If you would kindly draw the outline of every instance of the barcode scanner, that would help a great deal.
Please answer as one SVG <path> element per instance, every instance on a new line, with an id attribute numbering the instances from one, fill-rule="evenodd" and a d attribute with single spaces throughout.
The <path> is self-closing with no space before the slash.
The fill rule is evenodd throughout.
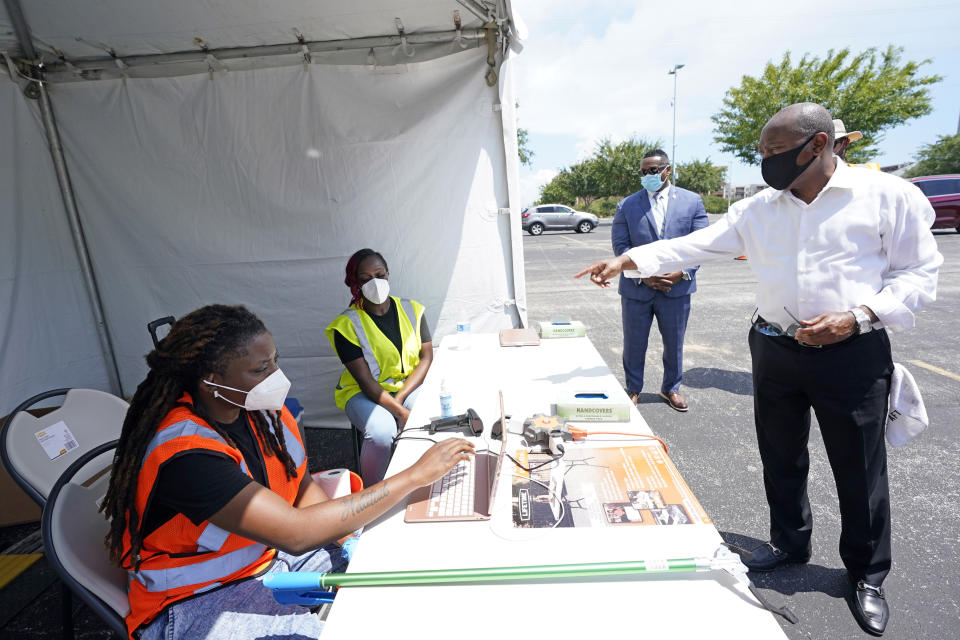
<path id="1" fill-rule="evenodd" d="M 429 433 L 433 434 L 439 431 L 448 431 L 464 429 L 472 436 L 480 436 L 483 431 L 483 423 L 474 409 L 468 408 L 466 413 L 448 418 L 442 418 L 431 421 L 429 428 Z"/>
<path id="2" fill-rule="evenodd" d="M 498 419 L 491 427 L 491 439 L 499 440 L 503 438 L 503 433 L 506 427 L 504 422 L 510 420 L 511 416 L 506 414 L 502 419 Z"/>

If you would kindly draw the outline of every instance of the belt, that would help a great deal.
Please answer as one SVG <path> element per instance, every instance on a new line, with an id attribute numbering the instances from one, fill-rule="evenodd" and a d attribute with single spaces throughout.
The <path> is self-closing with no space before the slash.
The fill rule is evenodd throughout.
<path id="1" fill-rule="evenodd" d="M 857 333 L 841 341 L 835 343 L 824 345 L 812 345 L 798 340 L 794 337 L 796 329 L 800 327 L 795 323 L 791 325 L 784 330 L 776 323 L 767 322 L 762 316 L 757 315 L 755 319 L 752 323 L 752 328 L 759 334 L 772 339 L 777 340 L 786 345 L 800 347 L 801 350 L 822 349 L 832 349 L 844 346 L 866 335 Z"/>

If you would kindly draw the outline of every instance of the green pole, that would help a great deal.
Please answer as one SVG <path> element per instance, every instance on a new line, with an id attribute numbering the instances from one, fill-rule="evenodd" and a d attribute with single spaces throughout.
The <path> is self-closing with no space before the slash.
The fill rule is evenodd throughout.
<path id="1" fill-rule="evenodd" d="M 709 564 L 694 558 L 683 558 L 650 562 L 636 561 L 567 564 L 509 567 L 448 569 L 442 570 L 401 571 L 342 574 L 319 574 L 319 587 L 349 587 L 394 586 L 426 584 L 474 583 L 519 580 L 610 576 L 674 571 L 681 572 L 697 571 L 710 568 Z"/>

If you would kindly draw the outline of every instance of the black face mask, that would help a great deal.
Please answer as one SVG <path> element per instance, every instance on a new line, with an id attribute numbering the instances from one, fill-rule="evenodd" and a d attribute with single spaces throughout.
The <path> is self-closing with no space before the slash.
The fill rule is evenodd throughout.
<path id="1" fill-rule="evenodd" d="M 805 165 L 797 165 L 796 160 L 804 148 L 817 134 L 813 134 L 802 144 L 792 149 L 762 159 L 761 164 L 762 176 L 766 184 L 775 189 L 780 190 L 785 189 L 810 166 L 817 156 L 813 156 Z"/>

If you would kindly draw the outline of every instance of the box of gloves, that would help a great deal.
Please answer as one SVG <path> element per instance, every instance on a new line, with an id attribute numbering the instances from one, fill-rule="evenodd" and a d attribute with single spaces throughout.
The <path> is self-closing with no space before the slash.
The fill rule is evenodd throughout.
<path id="1" fill-rule="evenodd" d="M 570 421 L 589 422 L 626 422 L 630 421 L 629 403 L 626 398 L 619 400 L 613 399 L 611 395 L 601 390 L 574 390 L 561 393 L 557 399 L 557 415 Z"/>
<path id="2" fill-rule="evenodd" d="M 543 321 L 539 322 L 539 331 L 541 339 L 573 337 L 584 337 L 586 332 L 585 327 L 581 321 L 571 320 L 573 321 Z"/>

